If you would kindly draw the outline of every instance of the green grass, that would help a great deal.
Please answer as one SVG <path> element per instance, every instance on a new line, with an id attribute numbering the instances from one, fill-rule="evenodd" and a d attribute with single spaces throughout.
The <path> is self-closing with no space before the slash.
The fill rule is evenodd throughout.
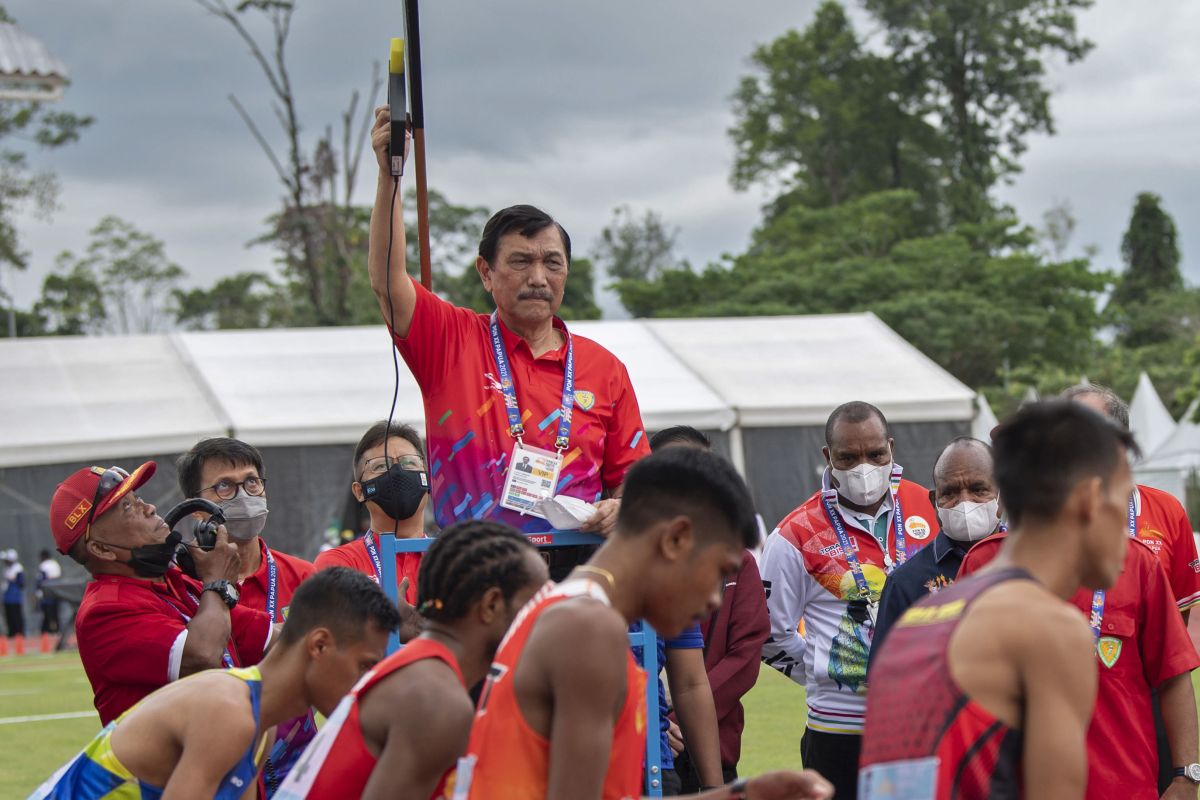
<path id="1" fill-rule="evenodd" d="M 3 720 L 15 717 L 93 711 L 91 690 L 75 653 L 0 659 L 0 798 L 24 797 L 78 752 L 99 729 L 99 718 L 93 714 L 83 718 L 5 724 Z M 747 713 L 739 773 L 750 776 L 767 770 L 800 767 L 799 744 L 807 715 L 803 688 L 768 668 L 762 668 L 755 688 L 742 700 Z M 1192 675 L 1200 698 L 1200 670 Z"/>

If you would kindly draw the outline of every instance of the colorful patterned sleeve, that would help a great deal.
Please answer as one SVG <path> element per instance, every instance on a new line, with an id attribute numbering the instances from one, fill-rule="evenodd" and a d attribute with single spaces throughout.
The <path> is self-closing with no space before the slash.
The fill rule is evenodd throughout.
<path id="1" fill-rule="evenodd" d="M 645 433 L 638 403 L 625 366 L 616 360 L 619 371 L 615 378 L 617 382 L 611 428 L 606 433 L 604 462 L 601 466 L 601 476 L 603 485 L 606 489 L 615 490 L 621 485 L 629 468 L 638 460 L 650 453 L 648 438 Z"/>

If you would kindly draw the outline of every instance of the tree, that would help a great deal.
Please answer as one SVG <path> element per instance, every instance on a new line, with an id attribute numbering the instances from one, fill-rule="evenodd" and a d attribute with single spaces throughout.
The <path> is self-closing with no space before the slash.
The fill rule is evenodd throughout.
<path id="1" fill-rule="evenodd" d="M 254 272 L 242 272 L 219 280 L 209 289 L 175 290 L 174 295 L 177 308 L 177 321 L 182 327 L 195 330 L 224 329 L 250 329 L 276 326 L 287 317 L 286 299 L 278 286 L 265 274 Z"/>
<path id="2" fill-rule="evenodd" d="M 475 281 L 474 261 L 481 232 L 491 212 L 485 207 L 457 205 L 436 189 L 428 189 L 431 275 L 434 290 L 452 296 L 461 289 L 463 272 L 469 273 L 466 277 Z M 415 273 L 419 265 L 419 254 L 415 188 L 405 190 L 406 263 Z"/>
<path id="3" fill-rule="evenodd" d="M 1113 307 L 1128 307 L 1143 303 L 1154 293 L 1169 293 L 1183 288 L 1183 279 L 1179 268 L 1180 254 L 1177 244 L 1176 228 L 1173 219 L 1161 206 L 1161 198 L 1153 193 L 1143 192 L 1138 195 L 1128 228 L 1122 239 L 1121 252 L 1125 268 L 1111 298 Z"/>
<path id="4" fill-rule="evenodd" d="M 228 97 L 269 160 L 285 192 L 282 211 L 269 218 L 270 231 L 255 241 L 274 244 L 280 251 L 286 286 L 294 301 L 291 315 L 293 324 L 338 325 L 361 321 L 373 304 L 369 295 L 354 290 L 358 274 L 365 270 L 366 239 L 360 237 L 359 212 L 350 202 L 382 79 L 376 62 L 365 107 L 359 112 L 360 93 L 355 90 L 341 119 L 340 149 L 334 145 L 333 127 L 327 125 L 309 155 L 302 144 L 298 104 L 287 64 L 286 49 L 295 3 L 291 0 L 241 0 L 233 8 L 224 0 L 195 0 L 202 8 L 228 23 L 250 51 L 268 83 L 275 100 L 272 107 L 283 134 L 285 153 L 281 158 L 234 94 Z M 270 43 L 264 46 L 250 32 L 243 19 L 250 11 L 264 16 L 271 29 Z"/>
<path id="5" fill-rule="evenodd" d="M 678 268 L 681 262 L 675 252 L 679 228 L 667 226 L 660 214 L 648 209 L 639 220 L 627 204 L 614 209 L 611 221 L 602 231 L 594 247 L 594 259 L 613 280 L 645 280 L 654 278 L 665 270 Z"/>
<path id="6" fill-rule="evenodd" d="M 175 318 L 175 291 L 186 273 L 176 264 L 167 260 L 163 242 L 115 216 L 105 216 L 90 232 L 91 240 L 83 256 L 65 250 L 56 260 L 56 271 L 44 280 L 42 297 L 35 306 L 35 311 L 47 318 L 50 332 L 61 334 L 101 333 L 147 333 L 163 331 L 172 326 Z"/>
<path id="7" fill-rule="evenodd" d="M 779 187 L 786 205 L 796 203 L 818 207 L 834 205 L 883 189 L 908 187 L 919 191 L 930 208 L 936 208 L 938 189 L 934 168 L 938 143 L 937 132 L 906 107 L 908 91 L 888 58 L 865 51 L 841 5 L 831 0 L 825 0 L 804 32 L 789 31 L 768 45 L 757 47 L 750 60 L 757 73 L 743 78 L 734 97 L 735 125 L 729 130 L 736 146 L 732 183 L 741 190 L 756 182 Z"/>
<path id="8" fill-rule="evenodd" d="M 1046 57 L 1060 55 L 1070 62 L 1081 60 L 1094 45 L 1077 34 L 1075 12 L 1091 7 L 1093 0 L 1009 0 L 1003 3 L 974 0 L 863 0 L 864 7 L 885 27 L 887 46 L 907 85 L 915 88 L 917 114 L 936 120 L 946 144 L 944 178 L 947 182 L 952 221 L 979 221 L 993 214 L 989 192 L 996 182 L 1019 172 L 1018 156 L 1025 150 L 1029 133 L 1054 133 L 1045 68 Z"/>

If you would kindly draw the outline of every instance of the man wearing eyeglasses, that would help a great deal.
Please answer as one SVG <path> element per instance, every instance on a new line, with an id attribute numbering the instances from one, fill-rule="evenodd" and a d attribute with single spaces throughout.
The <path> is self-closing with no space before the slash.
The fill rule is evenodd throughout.
<path id="1" fill-rule="evenodd" d="M 57 487 L 50 506 L 50 525 L 57 549 L 85 567 L 94 578 L 87 586 L 75 623 L 80 655 L 94 693 L 94 703 L 105 725 L 152 691 L 178 678 L 210 668 L 256 665 L 271 639 L 272 625 L 266 614 L 237 606 L 236 582 L 240 569 L 240 558 L 223 525 L 218 529 L 216 545 L 212 551 L 191 550 L 200 580 L 193 580 L 171 565 L 180 536 L 170 531 L 153 506 L 133 493 L 153 476 L 157 464 L 148 461 L 129 474 L 118 468 L 89 467 L 74 472 Z"/>
<path id="2" fill-rule="evenodd" d="M 217 437 L 201 441 L 178 459 L 177 466 L 180 490 L 185 498 L 197 497 L 211 501 L 221 507 L 231 542 L 238 548 L 241 566 L 238 578 L 239 604 L 270 614 L 272 622 L 281 623 L 285 620 L 292 594 L 301 583 L 315 571 L 311 563 L 268 546 L 262 535 L 268 516 L 267 487 L 262 456 L 254 446 L 233 438 Z"/>
<path id="3" fill-rule="evenodd" d="M 553 528 L 534 506 L 547 496 L 568 495 L 596 505 L 597 510 L 581 529 L 607 535 L 615 523 L 621 486 L 628 468 L 649 452 L 636 397 L 624 364 L 597 343 L 571 332 L 556 314 L 564 300 L 571 264 L 571 241 L 563 226 L 546 213 L 530 205 L 515 205 L 497 212 L 484 226 L 475 265 L 482 286 L 496 304 L 491 315 L 449 304 L 410 278 L 406 271 L 404 227 L 398 184 L 391 178 L 388 151 L 390 132 L 387 109 L 378 109 L 372 139 L 380 169 L 370 233 L 368 265 L 371 284 L 398 351 L 422 390 L 434 517 L 441 528 L 465 519 L 491 519 L 509 524 L 528 534 L 548 531 Z M 551 563 L 552 578 L 568 572 Z"/>

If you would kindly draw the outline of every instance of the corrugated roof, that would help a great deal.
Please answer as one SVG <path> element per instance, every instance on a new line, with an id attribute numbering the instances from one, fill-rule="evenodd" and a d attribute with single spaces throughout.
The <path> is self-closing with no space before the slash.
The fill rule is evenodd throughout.
<path id="1" fill-rule="evenodd" d="M 53 56 L 42 42 L 11 23 L 0 23 L 0 77 L 10 78 L 21 77 L 36 77 L 65 80 L 68 75 L 67 67 L 62 61 Z"/>

